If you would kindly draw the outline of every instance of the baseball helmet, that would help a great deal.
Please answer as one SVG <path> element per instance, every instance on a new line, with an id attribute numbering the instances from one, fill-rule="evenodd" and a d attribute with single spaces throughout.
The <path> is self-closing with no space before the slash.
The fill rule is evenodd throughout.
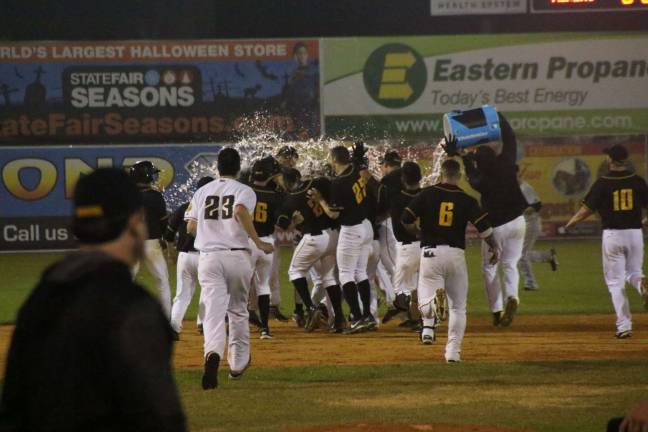
<path id="1" fill-rule="evenodd" d="M 143 161 L 139 161 L 130 167 L 130 175 L 133 180 L 137 183 L 152 183 L 157 181 L 160 170 L 150 161 L 145 160 Z"/>
<path id="2" fill-rule="evenodd" d="M 256 161 L 253 165 L 252 170 L 252 179 L 258 181 L 264 181 L 280 173 L 281 171 L 281 165 L 271 156 L 269 156 Z"/>

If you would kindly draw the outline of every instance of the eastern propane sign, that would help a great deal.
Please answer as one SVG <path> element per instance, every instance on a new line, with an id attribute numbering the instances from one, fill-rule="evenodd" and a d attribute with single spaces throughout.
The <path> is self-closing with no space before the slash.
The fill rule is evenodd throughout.
<path id="1" fill-rule="evenodd" d="M 0 145 L 28 144 L 111 143 L 166 143 L 196 141 L 223 142 L 262 130 L 286 139 L 307 139 L 320 137 L 321 132 L 320 117 L 319 44 L 318 40 L 266 40 L 228 41 L 203 40 L 195 41 L 27 42 L 22 43 L 0 42 Z"/>
<path id="2" fill-rule="evenodd" d="M 490 104 L 509 114 L 512 120 L 523 118 L 517 126 L 521 133 L 536 133 L 522 126 L 538 123 L 530 117 L 553 115 L 579 118 L 566 124 L 563 133 L 642 132 L 648 124 L 648 36 L 635 34 L 523 34 L 511 35 L 330 39 L 324 40 L 325 66 L 324 114 L 327 134 L 342 136 L 361 134 L 382 137 L 405 135 L 440 135 L 440 117 L 444 112 Z M 625 116 L 629 118 L 609 120 L 608 116 Z M 569 124 L 580 125 L 570 131 Z"/>

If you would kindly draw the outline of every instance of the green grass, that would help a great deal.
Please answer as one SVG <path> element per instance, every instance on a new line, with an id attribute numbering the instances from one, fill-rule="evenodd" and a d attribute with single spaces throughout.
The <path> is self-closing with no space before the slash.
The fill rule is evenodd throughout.
<path id="1" fill-rule="evenodd" d="M 536 264 L 534 269 L 542 290 L 535 292 L 521 292 L 521 314 L 570 314 L 593 313 L 612 313 L 613 311 L 603 279 L 601 267 L 600 242 L 589 240 L 556 242 L 550 245 L 549 242 L 538 242 L 537 248 L 548 248 L 552 245 L 556 247 L 559 255 L 560 267 L 558 272 L 551 272 L 547 264 Z M 0 254 L 0 268 L 4 269 L 1 291 L 0 314 L 0 323 L 14 322 L 18 309 L 37 281 L 42 270 L 51 263 L 60 258 L 61 254 L 53 253 Z M 469 313 L 483 314 L 488 312 L 486 299 L 481 279 L 479 251 L 478 246 L 472 245 L 467 248 L 467 257 L 470 286 L 468 304 Z M 287 278 L 287 269 L 290 259 L 290 251 L 284 248 L 280 275 L 282 287 L 282 306 L 285 313 L 289 313 L 292 309 L 294 293 Z M 628 289 L 634 312 L 641 310 L 636 291 Z M 150 277 L 144 268 L 137 280 L 148 287 L 153 286 Z M 197 295 L 187 313 L 187 319 L 194 319 L 196 313 Z M 170 268 L 172 290 L 175 290 L 175 268 Z"/>
<path id="2" fill-rule="evenodd" d="M 538 431 L 603 431 L 609 418 L 622 415 L 626 409 L 646 394 L 648 387 L 648 364 L 643 361 L 580 361 L 576 362 L 551 362 L 449 365 L 436 363 L 370 366 L 327 366 L 269 369 L 251 369 L 244 379 L 231 384 L 221 372 L 219 390 L 205 394 L 199 387 L 200 371 L 179 371 L 176 375 L 191 430 L 238 431 L 276 431 L 298 426 L 343 424 L 357 422 L 438 423 L 458 423 L 515 427 Z"/>

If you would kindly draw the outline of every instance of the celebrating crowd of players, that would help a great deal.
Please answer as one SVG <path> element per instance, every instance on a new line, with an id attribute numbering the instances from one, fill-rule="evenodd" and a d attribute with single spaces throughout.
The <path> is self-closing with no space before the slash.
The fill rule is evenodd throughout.
<path id="1" fill-rule="evenodd" d="M 241 157 L 234 148 L 223 149 L 218 156 L 219 179 L 202 178 L 192 199 L 175 210 L 167 221 L 165 212 L 150 211 L 151 239 L 144 262 L 155 275 L 176 340 L 180 338 L 183 319 L 198 282 L 202 286 L 197 322 L 205 340 L 205 389 L 217 387 L 216 374 L 228 335 L 231 377 L 239 377 L 250 363 L 248 322 L 259 327 L 261 339 L 273 339 L 269 319 L 288 320 L 279 310 L 279 255 L 276 251 L 277 229 L 296 233 L 288 277 L 295 291 L 294 321 L 308 333 L 322 327 L 333 333 L 353 334 L 378 328 L 378 288 L 383 291 L 388 308 L 381 323 L 402 316 L 401 326 L 419 331 L 422 344 L 433 344 L 438 323 L 448 318 L 448 339 L 445 356 L 447 362 L 460 362 L 461 345 L 466 325 L 467 272 L 464 255 L 466 226 L 470 221 L 482 239 L 482 272 L 495 326 L 510 326 L 518 306 L 518 263 L 532 246 L 525 241 L 525 216 L 539 209 L 540 201 L 529 203 L 521 191 L 517 176 L 515 138 L 507 123 L 503 122 L 503 146 L 497 151 L 487 145 L 460 155 L 453 140 L 448 137 L 445 149 L 449 157 L 442 165 L 440 183 L 421 189 L 421 168 L 413 161 L 403 162 L 397 151 L 389 150 L 381 160 L 382 179 L 370 174 L 365 146 L 359 142 L 350 149 L 340 146 L 330 148 L 327 163 L 303 176 L 295 167 L 299 156 L 293 147 L 283 146 L 277 154 L 254 161 L 249 171 L 241 173 Z M 161 230 L 168 242 L 176 241 L 178 254 L 176 295 L 172 305 L 167 305 L 169 287 L 159 280 L 166 270 L 156 246 Z M 131 169 L 142 190 L 148 191 L 157 171 L 150 163 L 142 162 Z M 481 194 L 481 205 L 458 186 L 462 168 L 453 156 L 462 156 L 470 185 Z M 555 252 L 545 258 L 555 267 Z M 498 265 L 503 273 L 503 290 L 498 277 Z M 159 196 L 152 193 L 155 208 L 159 207 Z M 344 315 L 342 303 L 346 302 L 351 313 Z"/>

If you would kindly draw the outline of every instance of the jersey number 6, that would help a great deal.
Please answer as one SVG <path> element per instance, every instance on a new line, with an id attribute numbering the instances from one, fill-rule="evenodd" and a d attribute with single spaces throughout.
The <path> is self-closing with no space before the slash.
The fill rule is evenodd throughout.
<path id="1" fill-rule="evenodd" d="M 439 215 L 439 226 L 449 227 L 452 226 L 453 220 L 453 216 L 454 202 L 442 202 L 440 206 Z"/>
<path id="2" fill-rule="evenodd" d="M 229 219 L 233 217 L 233 213 L 234 195 L 223 196 L 222 206 L 219 207 L 220 197 L 218 196 L 208 196 L 205 201 L 204 219 L 212 220 L 225 219 Z"/>
<path id="3" fill-rule="evenodd" d="M 263 223 L 267 222 L 268 218 L 268 207 L 267 203 L 263 202 L 257 202 L 255 209 L 254 217 L 254 221 L 259 223 Z"/>

